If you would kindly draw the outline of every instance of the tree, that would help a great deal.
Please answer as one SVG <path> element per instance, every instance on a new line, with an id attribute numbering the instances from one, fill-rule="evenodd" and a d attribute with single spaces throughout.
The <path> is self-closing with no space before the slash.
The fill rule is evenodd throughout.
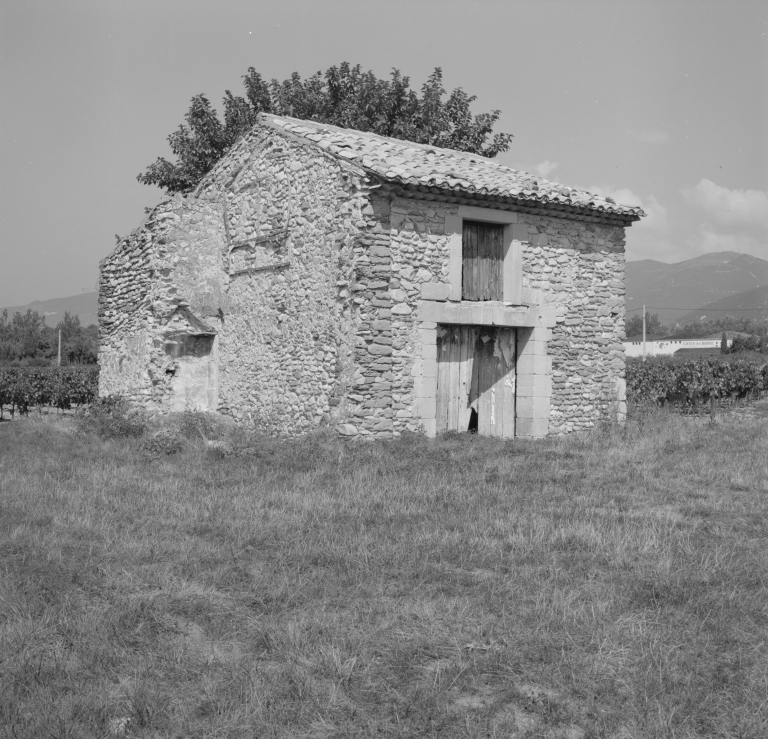
<path id="1" fill-rule="evenodd" d="M 267 83 L 252 66 L 244 77 L 245 97 L 236 96 L 227 90 L 223 99 L 224 118 L 223 123 L 204 94 L 194 96 L 183 124 L 167 138 L 177 162 L 172 163 L 161 156 L 136 178 L 143 184 L 156 185 L 170 193 L 190 191 L 241 136 L 253 126 L 261 112 L 278 114 L 371 132 L 390 137 L 464 151 L 491 158 L 509 149 L 512 134 L 492 133 L 500 114 L 499 110 L 473 115 L 469 106 L 477 99 L 458 88 L 454 89 L 445 101 L 441 67 L 437 67 L 421 89 L 421 98 L 410 86 L 410 78 L 393 69 L 389 79 L 378 79 L 371 71 L 363 72 L 360 65 L 352 66 L 345 62 L 303 80 L 295 71 L 287 80 Z"/>
<path id="2" fill-rule="evenodd" d="M 666 327 L 661 322 L 657 314 L 646 315 L 646 335 L 662 335 L 668 332 Z M 643 330 L 643 320 L 641 315 L 635 315 L 625 321 L 625 332 L 627 336 L 641 335 Z"/>
<path id="3" fill-rule="evenodd" d="M 684 333 L 691 336 L 705 336 L 724 331 L 733 331 L 741 333 L 755 334 L 760 336 L 765 335 L 768 330 L 768 325 L 764 322 L 754 320 L 749 318 L 741 317 L 724 316 L 712 319 L 699 320 L 693 323 L 687 324 L 679 329 L 676 333 Z"/>
<path id="4" fill-rule="evenodd" d="M 85 328 L 81 326 L 79 316 L 65 312 L 63 320 L 56 325 L 56 332 L 61 331 L 62 353 L 62 358 L 65 363 L 76 364 L 92 363 L 96 362 L 98 351 L 98 345 L 96 325 Z"/>
<path id="5" fill-rule="evenodd" d="M 729 353 L 737 353 L 746 351 L 768 353 L 768 344 L 765 335 L 761 336 L 756 334 L 751 335 L 734 337 Z"/>
<path id="6" fill-rule="evenodd" d="M 45 322 L 45 317 L 29 309 L 24 313 L 16 312 L 9 321 L 8 310 L 4 310 L 0 318 L 0 362 L 5 363 L 40 364 L 47 364 L 52 355 L 53 337 L 53 331 Z"/>
<path id="7" fill-rule="evenodd" d="M 725 331 L 722 332 L 720 347 L 720 354 L 727 354 L 729 350 L 728 349 L 727 336 Z"/>

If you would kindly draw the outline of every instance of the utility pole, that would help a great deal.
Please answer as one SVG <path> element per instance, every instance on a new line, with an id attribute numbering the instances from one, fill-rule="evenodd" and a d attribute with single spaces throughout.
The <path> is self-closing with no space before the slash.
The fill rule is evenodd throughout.
<path id="1" fill-rule="evenodd" d="M 642 331 L 643 335 L 642 344 L 642 351 L 643 361 L 646 361 L 646 309 L 645 304 L 643 304 L 642 315 L 643 328 Z"/>
<path id="2" fill-rule="evenodd" d="M 57 366 L 61 367 L 61 329 L 59 329 L 58 334 L 58 357 Z"/>

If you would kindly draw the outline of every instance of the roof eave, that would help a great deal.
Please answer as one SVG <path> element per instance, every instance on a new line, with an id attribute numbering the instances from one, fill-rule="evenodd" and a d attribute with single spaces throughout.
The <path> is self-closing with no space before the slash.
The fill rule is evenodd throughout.
<path id="1" fill-rule="evenodd" d="M 383 189 L 387 189 L 399 196 L 412 197 L 416 199 L 435 200 L 443 202 L 464 204 L 503 210 L 511 210 L 530 214 L 607 224 L 625 227 L 640 220 L 641 215 L 630 213 L 619 213 L 592 208 L 512 196 L 502 196 L 458 189 L 441 188 L 436 186 L 415 185 L 388 180 L 377 173 L 367 169 L 368 178 L 378 181 Z"/>

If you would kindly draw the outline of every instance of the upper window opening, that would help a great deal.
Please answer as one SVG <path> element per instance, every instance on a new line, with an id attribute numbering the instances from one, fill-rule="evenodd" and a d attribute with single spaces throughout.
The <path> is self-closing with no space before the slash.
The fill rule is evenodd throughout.
<path id="1" fill-rule="evenodd" d="M 463 223 L 462 250 L 462 300 L 475 301 L 503 301 L 503 243 L 504 225 L 466 220 Z"/>

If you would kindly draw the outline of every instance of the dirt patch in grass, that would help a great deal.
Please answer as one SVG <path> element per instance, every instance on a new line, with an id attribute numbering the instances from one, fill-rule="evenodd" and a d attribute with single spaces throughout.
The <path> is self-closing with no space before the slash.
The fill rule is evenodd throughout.
<path id="1" fill-rule="evenodd" d="M 49 418 L 2 425 L 0 438 L 0 736 L 463 737 L 760 737 L 768 735 L 768 598 L 768 423 L 756 417 L 712 427 L 677 416 L 651 412 L 620 427 L 602 427 L 589 434 L 530 443 L 451 435 L 432 441 L 416 436 L 383 443 L 350 445 L 325 435 L 284 443 L 239 435 L 236 455 L 212 454 L 206 439 L 190 434 L 173 454 L 148 454 L 140 439 L 104 441 L 73 431 L 72 420 Z"/>

